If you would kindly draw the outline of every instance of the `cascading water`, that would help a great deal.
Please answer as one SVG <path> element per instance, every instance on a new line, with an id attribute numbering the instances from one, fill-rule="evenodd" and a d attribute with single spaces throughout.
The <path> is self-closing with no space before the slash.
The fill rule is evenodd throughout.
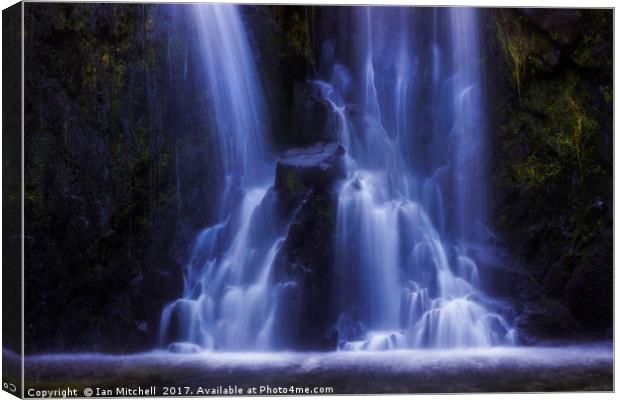
<path id="1" fill-rule="evenodd" d="M 316 85 L 332 108 L 339 126 L 337 138 L 349 150 L 349 177 L 340 190 L 338 209 L 334 292 L 338 294 L 340 348 L 347 350 L 433 347 L 442 348 L 514 344 L 515 333 L 500 315 L 490 310 L 484 295 L 478 289 L 478 267 L 468 253 L 468 243 L 481 240 L 477 227 L 484 226 L 484 174 L 477 157 L 481 153 L 485 126 L 482 107 L 476 10 L 461 8 L 429 10 L 365 8 L 351 10 L 354 40 L 339 59 L 337 50 L 327 46 L 324 55 L 334 58 L 323 63 L 331 68 L 329 81 L 317 81 Z M 430 109 L 422 111 L 419 100 L 425 97 L 430 101 Z M 421 32 L 432 32 L 430 39 Z"/>
<path id="2" fill-rule="evenodd" d="M 271 177 L 268 171 L 265 131 L 267 126 L 261 89 L 248 40 L 237 8 L 232 5 L 192 5 L 191 13 L 197 26 L 199 48 L 203 65 L 205 87 L 209 97 L 209 115 L 213 116 L 210 128 L 218 142 L 219 150 L 218 155 L 226 182 L 220 199 L 221 213 L 218 223 L 201 231 L 195 241 L 190 259 L 184 270 L 184 290 L 183 297 L 167 305 L 161 314 L 160 344 L 185 343 L 175 349 L 195 349 L 195 344 L 205 349 L 267 349 L 269 345 L 274 309 L 271 282 L 272 267 L 275 256 L 282 243 L 282 238 L 257 231 L 257 213 Z"/>
<path id="3" fill-rule="evenodd" d="M 346 148 L 348 178 L 339 186 L 333 283 L 329 302 L 337 313 L 334 324 L 340 350 L 418 348 L 480 347 L 515 343 L 515 334 L 506 321 L 493 310 L 493 302 L 479 290 L 478 268 L 470 249 L 484 247 L 486 201 L 483 162 L 477 158 L 484 143 L 484 115 L 480 74 L 476 11 L 471 9 L 353 8 L 346 9 L 353 28 L 345 48 L 326 41 L 322 57 L 323 73 L 329 78 L 313 82 L 331 108 L 338 128 L 334 138 Z M 175 349 L 259 350 L 274 349 L 284 323 L 277 323 L 279 285 L 274 277 L 274 263 L 286 240 L 287 228 L 271 228 L 267 183 L 273 178 L 266 166 L 267 152 L 266 123 L 260 86 L 250 48 L 237 8 L 230 5 L 198 5 L 193 7 L 212 121 L 210 129 L 218 140 L 221 166 L 226 184 L 222 190 L 220 222 L 199 232 L 184 272 L 184 296 L 166 306 L 161 317 L 161 345 L 175 343 Z"/>
<path id="4" fill-rule="evenodd" d="M 265 178 L 266 166 L 266 157 L 265 132 L 267 126 L 261 89 L 248 40 L 237 8 L 229 5 L 206 4 L 192 6 L 198 32 L 198 39 L 202 52 L 200 59 L 203 63 L 203 67 L 211 114 L 214 119 L 215 136 L 219 145 L 218 157 L 221 161 L 224 173 L 244 178 L 246 186 L 253 185 Z"/>

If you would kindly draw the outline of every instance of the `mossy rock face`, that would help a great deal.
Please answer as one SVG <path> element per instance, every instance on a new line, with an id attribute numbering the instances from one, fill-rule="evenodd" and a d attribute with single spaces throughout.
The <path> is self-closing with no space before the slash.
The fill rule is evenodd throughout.
<path id="1" fill-rule="evenodd" d="M 587 277 L 594 273 L 587 265 L 594 264 L 599 277 L 609 277 L 612 270 L 611 228 L 612 224 L 612 121 L 611 92 L 612 62 L 611 43 L 612 27 L 610 10 L 529 10 L 503 9 L 494 12 L 488 42 L 497 46 L 497 54 L 503 62 L 487 66 L 498 90 L 494 95 L 497 99 L 495 120 L 497 136 L 493 138 L 495 147 L 493 180 L 497 196 L 494 201 L 495 225 L 502 235 L 517 264 L 545 287 L 543 293 L 550 301 L 540 301 L 541 292 L 536 293 L 538 304 L 560 304 L 578 323 L 576 332 L 606 336 L 611 322 L 612 291 L 600 283 L 601 291 L 591 290 Z M 601 303 L 596 317 L 589 316 L 574 301 L 581 296 L 583 304 Z M 553 63 L 546 62 L 552 54 L 558 53 Z"/>
<path id="2" fill-rule="evenodd" d="M 338 181 L 346 176 L 343 162 L 344 148 L 336 143 L 318 143 L 311 146 L 288 150 L 277 162 L 274 190 L 277 195 L 280 212 L 286 214 L 289 228 L 281 251 L 275 261 L 276 279 L 282 283 L 279 302 L 281 306 L 276 324 L 284 334 L 279 339 L 279 344 L 284 349 L 325 350 L 335 350 L 336 343 L 328 337 L 330 326 L 335 317 L 327 311 L 335 309 L 331 302 L 334 300 L 331 274 L 333 270 L 336 224 L 337 196 L 336 189 Z"/>
<path id="3" fill-rule="evenodd" d="M 523 81 L 533 74 L 542 71 L 548 72 L 557 67 L 560 60 L 561 48 L 548 36 L 537 32 L 533 23 L 524 15 L 515 9 L 501 9 L 496 11 L 494 18 L 496 32 L 505 57 L 511 66 L 512 74 L 517 91 L 520 92 Z"/>
<path id="4" fill-rule="evenodd" d="M 216 204 L 211 188 L 219 183 L 213 176 L 218 167 L 207 157 L 199 157 L 197 149 L 207 153 L 211 145 L 207 131 L 208 117 L 202 108 L 180 114 L 177 110 L 188 110 L 187 104 L 204 105 L 206 101 L 195 81 L 195 71 L 187 71 L 187 81 L 182 82 L 185 58 L 192 56 L 187 44 L 188 27 L 174 24 L 170 5 L 54 4 L 32 3 L 25 6 L 26 82 L 25 158 L 26 262 L 26 352 L 69 351 L 125 352 L 150 349 L 156 346 L 160 312 L 165 303 L 177 297 L 182 289 L 181 266 L 195 230 L 207 224 Z"/>
<path id="5" fill-rule="evenodd" d="M 275 5 L 270 7 L 274 18 L 282 32 L 285 45 L 282 52 L 286 56 L 298 57 L 303 59 L 311 65 L 315 64 L 315 44 L 313 41 L 313 31 L 316 14 L 315 6 L 281 6 Z"/>

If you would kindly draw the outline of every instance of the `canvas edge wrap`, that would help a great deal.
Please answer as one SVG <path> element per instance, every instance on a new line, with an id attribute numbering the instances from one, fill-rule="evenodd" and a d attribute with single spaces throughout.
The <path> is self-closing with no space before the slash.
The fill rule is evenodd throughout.
<path id="1" fill-rule="evenodd" d="M 2 314 L 2 341 L 3 345 L 2 354 L 2 390 L 18 397 L 23 397 L 23 100 L 23 3 L 20 2 L 2 11 L 3 91 L 3 116 L 2 120 L 3 168 L 2 203 L 4 216 L 2 221 L 3 227 L 2 243 L 3 247 L 2 272 L 3 299 Z"/>

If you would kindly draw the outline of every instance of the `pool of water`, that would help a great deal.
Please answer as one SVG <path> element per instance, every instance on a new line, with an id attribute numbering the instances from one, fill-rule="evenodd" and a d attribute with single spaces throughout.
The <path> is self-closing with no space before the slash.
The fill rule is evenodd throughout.
<path id="1" fill-rule="evenodd" d="M 380 352 L 280 353 L 225 353 L 209 352 L 190 354 L 176 354 L 160 351 L 128 355 L 82 354 L 53 354 L 26 357 L 26 388 L 46 389 L 69 383 L 79 389 L 87 387 L 114 388 L 121 386 L 155 386 L 159 391 L 168 386 L 187 387 L 191 395 L 198 387 L 213 388 L 234 386 L 247 390 L 253 387 L 330 387 L 335 394 L 358 393 L 400 393 L 503 392 L 576 391 L 583 390 L 606 391 L 613 390 L 613 348 L 611 344 L 535 347 L 501 347 L 482 349 L 434 350 L 401 350 Z"/>

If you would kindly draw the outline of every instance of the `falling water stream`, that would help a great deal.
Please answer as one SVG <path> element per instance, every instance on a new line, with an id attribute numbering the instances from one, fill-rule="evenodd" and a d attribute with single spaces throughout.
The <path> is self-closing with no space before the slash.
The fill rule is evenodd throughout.
<path id="1" fill-rule="evenodd" d="M 201 231 L 196 238 L 189 261 L 184 269 L 184 290 L 183 297 L 167 305 L 161 313 L 160 343 L 178 342 L 184 345 L 176 348 L 190 350 L 195 346 L 205 349 L 249 350 L 269 348 L 274 311 L 273 290 L 270 279 L 275 256 L 283 241 L 281 237 L 271 237 L 259 231 L 258 210 L 272 178 L 267 163 L 268 154 L 265 131 L 268 126 L 261 89 L 248 39 L 237 7 L 230 5 L 203 4 L 192 6 L 192 15 L 198 28 L 198 37 L 206 88 L 209 95 L 209 114 L 215 117 L 211 126 L 218 141 L 221 168 L 225 175 L 225 186 L 220 197 L 220 215 L 218 223 Z"/>
<path id="2" fill-rule="evenodd" d="M 348 177 L 339 185 L 335 241 L 334 280 L 331 294 L 337 317 L 334 323 L 341 350 L 384 350 L 398 348 L 432 348 L 483 347 L 515 344 L 515 332 L 479 288 L 479 269 L 471 251 L 473 245 L 485 247 L 487 241 L 485 173 L 481 156 L 486 126 L 480 67 L 477 10 L 464 8 L 426 9 L 356 7 L 348 9 L 352 30 L 346 52 L 327 39 L 323 51 L 321 78 L 313 82 L 331 109 L 337 128 L 333 137 L 346 148 Z M 210 110 L 216 117 L 212 127 L 218 136 L 221 161 L 227 179 L 220 201 L 222 211 L 218 223 L 199 232 L 184 272 L 184 296 L 166 306 L 161 317 L 161 345 L 177 342 L 206 349 L 229 350 L 269 350 L 278 338 L 273 319 L 277 309 L 277 286 L 273 278 L 274 261 L 287 232 L 270 232 L 261 225 L 267 211 L 261 208 L 270 180 L 264 103 L 249 43 L 237 7 L 229 5 L 193 5 L 203 55 L 206 89 L 210 96 Z"/>

